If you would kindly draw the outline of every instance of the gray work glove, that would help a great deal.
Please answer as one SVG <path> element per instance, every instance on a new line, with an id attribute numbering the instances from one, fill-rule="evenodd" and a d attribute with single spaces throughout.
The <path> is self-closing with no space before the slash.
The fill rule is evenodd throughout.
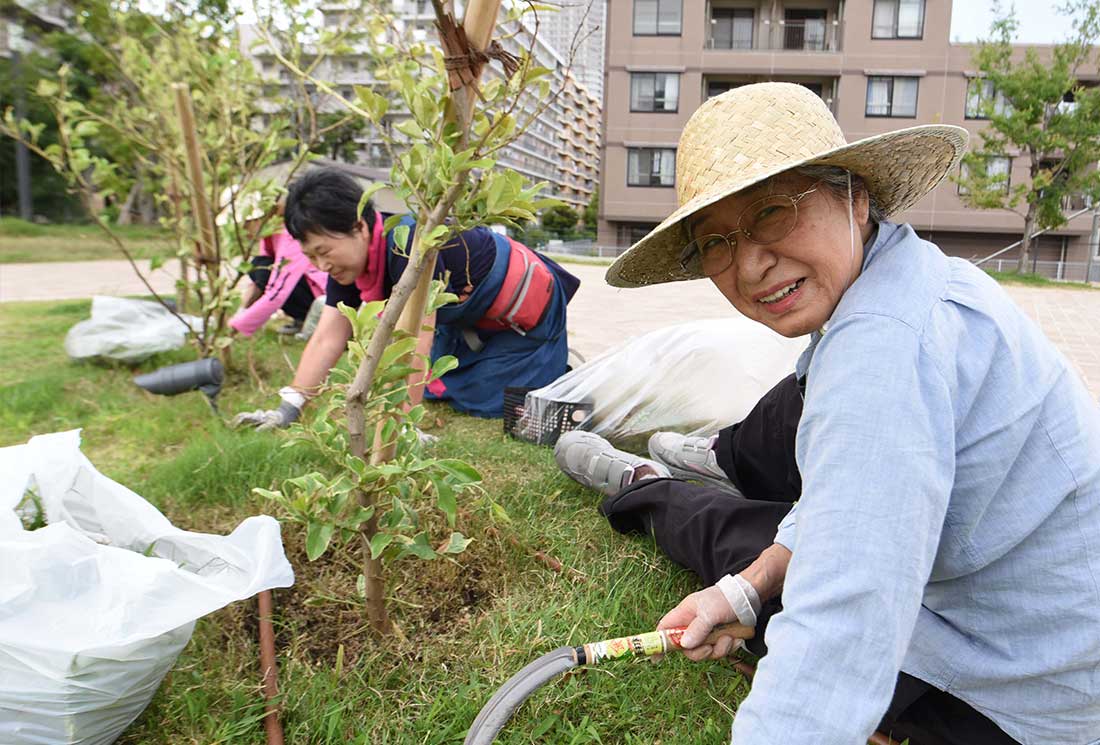
<path id="1" fill-rule="evenodd" d="M 274 410 L 258 410 L 240 413 L 232 420 L 232 426 L 239 427 L 243 425 L 252 426 L 258 431 L 267 431 L 278 428 L 285 428 L 300 418 L 302 409 L 306 400 L 304 395 L 292 387 L 285 387 L 278 392 L 282 400 L 278 408 Z"/>

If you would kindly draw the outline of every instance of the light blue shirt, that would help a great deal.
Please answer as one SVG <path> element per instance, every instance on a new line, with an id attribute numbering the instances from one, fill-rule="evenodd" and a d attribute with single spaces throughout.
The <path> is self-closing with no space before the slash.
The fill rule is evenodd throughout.
<path id="1" fill-rule="evenodd" d="M 796 456 L 803 481 L 802 499 L 781 527 L 775 540 L 793 550 L 783 593 L 783 611 L 772 619 L 765 637 L 769 651 L 733 724 L 733 745 L 800 743 L 847 745 L 863 744 L 886 712 L 899 668 L 967 702 L 1025 745 L 1081 745 L 1100 741 L 1100 410 L 1066 360 L 991 278 L 964 260 L 949 258 L 906 226 L 882 223 L 859 276 L 798 362 L 798 373 L 808 375 L 804 411 L 797 433 Z"/>

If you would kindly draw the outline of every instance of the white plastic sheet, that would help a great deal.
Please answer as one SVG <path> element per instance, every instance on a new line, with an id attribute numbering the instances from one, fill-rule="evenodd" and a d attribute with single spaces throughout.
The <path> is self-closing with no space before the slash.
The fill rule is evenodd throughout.
<path id="1" fill-rule="evenodd" d="M 105 296 L 94 296 L 92 302 L 91 318 L 77 323 L 67 333 L 64 344 L 67 354 L 74 359 L 102 357 L 129 363 L 139 362 L 158 352 L 173 350 L 183 346 L 189 332 L 201 328 L 202 320 L 196 317 L 184 314 L 180 316 L 188 326 L 157 302 Z"/>
<path id="2" fill-rule="evenodd" d="M 698 436 L 713 434 L 721 428 L 740 421 L 769 389 L 794 370 L 795 361 L 808 344 L 808 337 L 786 339 L 760 324 L 740 316 L 721 319 L 700 320 L 665 327 L 629 340 L 609 350 L 547 386 L 526 395 L 525 418 L 533 422 L 554 405 L 550 402 L 590 403 L 594 409 L 582 428 L 614 440 L 660 430 L 678 431 Z"/>
<path id="3" fill-rule="evenodd" d="M 228 537 L 179 530 L 143 498 L 99 473 L 79 449 L 79 430 L 35 437 L 25 445 L 0 449 L 0 743 L 7 745 L 108 745 L 142 712 L 189 639 L 197 618 L 266 589 L 291 586 L 294 574 L 283 552 L 277 521 L 267 516 L 248 517 Z M 16 511 L 28 492 L 35 494 L 49 525 L 37 530 L 26 530 Z"/>

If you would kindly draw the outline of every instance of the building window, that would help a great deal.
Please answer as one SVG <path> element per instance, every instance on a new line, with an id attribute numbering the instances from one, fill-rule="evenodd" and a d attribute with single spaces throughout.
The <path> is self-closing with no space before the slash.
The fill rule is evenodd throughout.
<path id="1" fill-rule="evenodd" d="M 676 152 L 674 148 L 628 148 L 628 171 L 627 186 L 657 187 L 674 187 L 675 171 L 675 160 Z"/>
<path id="2" fill-rule="evenodd" d="M 924 0 L 874 0 L 872 38 L 879 39 L 922 39 L 925 4 Z"/>
<path id="3" fill-rule="evenodd" d="M 681 32 L 682 10 L 682 0 L 634 0 L 634 35 L 664 35 L 679 36 Z"/>
<path id="4" fill-rule="evenodd" d="M 641 240 L 655 228 L 657 227 L 657 223 L 618 223 L 616 227 L 618 246 L 630 246 Z"/>
<path id="5" fill-rule="evenodd" d="M 710 47 L 717 49 L 753 49 L 754 10 L 750 8 L 716 8 L 712 10 L 710 22 L 711 33 L 710 38 Z"/>
<path id="6" fill-rule="evenodd" d="M 630 111 L 635 112 L 651 112 L 674 113 L 678 110 L 679 73 L 631 73 L 631 92 Z"/>
<path id="7" fill-rule="evenodd" d="M 911 118 L 916 116 L 919 78 L 913 77 L 894 77 L 872 76 L 868 78 L 865 115 L 869 117 L 892 117 Z"/>
<path id="8" fill-rule="evenodd" d="M 706 97 L 709 98 L 719 95 L 733 89 L 749 84 L 748 82 L 732 81 L 706 81 Z"/>
<path id="9" fill-rule="evenodd" d="M 993 112 L 998 115 L 1004 114 L 1008 109 L 1007 104 L 1002 93 L 995 90 L 992 81 L 980 78 L 970 78 L 968 82 L 965 112 L 965 119 L 986 119 L 988 108 L 992 103 Z"/>
<path id="10" fill-rule="evenodd" d="M 823 51 L 825 47 L 826 10 L 810 10 L 790 9 L 785 11 L 784 18 L 784 50 Z"/>
<path id="11" fill-rule="evenodd" d="M 1000 189 L 1007 194 L 1010 188 L 1010 178 L 1012 157 L 1007 156 L 992 156 L 985 158 L 985 178 L 990 179 L 1001 177 L 1005 178 Z M 970 177 L 970 168 L 963 162 L 960 166 L 960 179 L 964 180 Z M 964 196 L 971 192 L 961 182 L 957 186 L 958 194 Z"/>

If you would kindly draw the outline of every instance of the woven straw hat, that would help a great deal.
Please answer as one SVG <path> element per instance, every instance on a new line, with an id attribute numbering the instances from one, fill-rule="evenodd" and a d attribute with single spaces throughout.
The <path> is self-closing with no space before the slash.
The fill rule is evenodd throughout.
<path id="1" fill-rule="evenodd" d="M 961 159 L 969 135 L 963 128 L 946 125 L 926 125 L 891 132 L 847 144 L 836 120 L 821 99 L 805 87 L 790 83 L 761 83 L 736 88 L 704 102 L 685 125 L 677 150 L 676 183 L 679 208 L 614 262 L 606 274 L 607 283 L 621 288 L 701 278 L 685 272 L 678 262 L 686 241 L 680 222 L 705 207 L 792 168 L 811 165 L 840 166 L 861 177 L 885 214 L 897 213 L 913 205 L 939 183 Z"/>

